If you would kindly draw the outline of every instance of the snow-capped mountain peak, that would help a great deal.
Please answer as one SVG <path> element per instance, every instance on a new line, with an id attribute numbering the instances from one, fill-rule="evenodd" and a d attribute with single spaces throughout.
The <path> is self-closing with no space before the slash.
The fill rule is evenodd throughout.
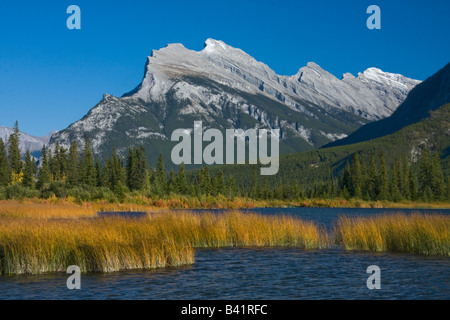
<path id="1" fill-rule="evenodd" d="M 209 38 L 205 42 L 204 48 L 199 51 L 191 50 L 178 43 L 168 45 L 158 50 L 153 50 L 146 63 L 144 76 L 141 83 L 133 90 L 119 98 L 107 95 L 82 119 L 73 124 L 67 129 L 55 135 L 52 141 L 68 146 L 72 140 L 77 140 L 82 146 L 84 134 L 92 135 L 92 143 L 97 154 L 108 154 L 113 144 L 119 148 L 126 141 L 123 147 L 138 143 L 151 143 L 142 139 L 170 140 L 170 128 L 176 128 L 188 120 L 202 119 L 211 127 L 226 128 L 257 126 L 280 129 L 280 137 L 293 151 L 316 147 L 340 137 L 345 136 L 366 122 L 389 116 L 406 97 L 408 93 L 419 81 L 396 74 L 384 72 L 376 68 L 369 68 L 356 77 L 348 73 L 339 79 L 314 62 L 309 62 L 293 76 L 279 75 L 267 65 L 238 48 L 234 48 L 222 41 Z"/>

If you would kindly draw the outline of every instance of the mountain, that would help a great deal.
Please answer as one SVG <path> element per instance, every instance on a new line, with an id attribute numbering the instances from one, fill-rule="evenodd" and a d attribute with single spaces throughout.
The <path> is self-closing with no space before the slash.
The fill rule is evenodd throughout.
<path id="1" fill-rule="evenodd" d="M 450 102 L 450 63 L 436 73 L 415 87 L 409 94 L 405 100 L 390 117 L 364 125 L 346 138 L 332 142 L 324 147 L 328 147 L 349 144 L 372 139 L 393 133 L 409 125 L 417 122 L 427 117 L 431 111 L 435 110 L 446 103 Z"/>
<path id="2" fill-rule="evenodd" d="M 31 151 L 29 152 L 38 159 L 40 157 L 42 148 L 44 144 L 48 145 L 50 141 L 52 135 L 58 131 L 53 131 L 43 137 L 39 137 L 33 136 L 23 132 L 20 132 L 20 142 L 19 147 L 22 154 L 25 154 L 27 149 Z M 6 143 L 8 140 L 10 135 L 14 133 L 14 128 L 10 127 L 0 126 L 0 138 Z"/>
<path id="3" fill-rule="evenodd" d="M 388 164 L 392 163 L 395 157 L 402 157 L 406 154 L 410 163 L 416 167 L 424 148 L 439 153 L 444 176 L 450 176 L 450 104 L 447 104 L 429 113 L 427 117 L 418 122 L 403 128 L 392 134 L 367 141 L 346 145 L 281 155 L 278 175 L 267 176 L 271 185 L 277 185 L 275 180 L 280 179 L 284 181 L 296 181 L 301 185 L 311 187 L 314 183 L 327 180 L 331 171 L 332 176 L 339 177 L 347 161 L 351 161 L 353 153 L 359 153 L 360 159 L 369 164 L 371 152 L 377 157 L 382 150 L 385 155 Z M 220 168 L 226 176 L 232 174 L 240 184 L 250 185 L 253 178 L 254 167 L 250 165 L 230 166 L 212 166 L 209 171 L 214 175 Z"/>
<path id="4" fill-rule="evenodd" d="M 143 80 L 135 89 L 120 97 L 105 94 L 102 100 L 81 119 L 52 136 L 51 147 L 58 143 L 67 148 L 74 139 L 82 146 L 86 135 L 91 139 L 95 155 L 103 158 L 111 153 L 114 145 L 121 156 L 125 155 L 130 145 L 144 145 L 150 161 L 154 162 L 159 152 L 163 153 L 166 159 L 175 143 L 170 141 L 171 133 L 177 128 L 193 128 L 194 120 L 202 120 L 204 129 L 212 127 L 222 130 L 229 128 L 263 128 L 280 129 L 280 152 L 285 153 L 313 149 L 348 135 L 365 123 L 389 116 L 406 97 L 410 90 L 420 82 L 397 74 L 388 73 L 372 67 L 355 76 L 346 72 L 340 80 L 311 61 L 292 76 L 280 76 L 263 63 L 258 61 L 243 51 L 216 40 L 208 39 L 202 51 L 192 51 L 179 44 L 169 44 L 165 48 L 154 51 L 147 59 Z"/>

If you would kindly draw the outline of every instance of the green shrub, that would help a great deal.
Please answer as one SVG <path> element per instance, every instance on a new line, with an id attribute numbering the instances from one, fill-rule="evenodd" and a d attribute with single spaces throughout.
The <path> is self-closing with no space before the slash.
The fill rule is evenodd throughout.
<path id="1" fill-rule="evenodd" d="M 17 184 L 12 185 L 5 188 L 5 198 L 8 199 L 16 199 L 21 200 L 25 198 L 33 198 L 38 196 L 39 195 L 39 191 L 27 188 L 28 187 L 23 187 L 22 185 L 17 183 Z"/>

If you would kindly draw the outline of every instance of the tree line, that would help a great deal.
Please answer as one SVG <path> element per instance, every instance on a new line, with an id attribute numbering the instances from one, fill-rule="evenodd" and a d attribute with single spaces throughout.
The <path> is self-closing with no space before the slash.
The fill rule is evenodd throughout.
<path id="1" fill-rule="evenodd" d="M 110 200 L 123 200 L 126 194 L 144 195 L 148 197 L 189 196 L 216 196 L 220 195 L 231 198 L 238 196 L 264 200 L 292 200 L 304 198 L 354 198 L 366 200 L 410 201 L 450 201 L 450 179 L 445 183 L 438 153 L 432 154 L 425 148 L 419 160 L 418 170 L 414 170 L 406 155 L 396 158 L 391 166 L 387 166 L 383 152 L 377 155 L 371 154 L 369 162 L 361 161 L 358 153 L 353 154 L 351 161 L 347 162 L 341 173 L 336 176 L 328 168 L 328 178 L 324 181 L 317 181 L 311 186 L 299 186 L 298 182 L 287 179 L 262 177 L 258 175 L 257 166 L 253 166 L 252 180 L 239 185 L 232 173 L 226 177 L 221 169 L 212 175 L 208 167 L 187 172 L 182 163 L 177 172 L 165 170 L 163 157 L 160 153 L 156 166 L 149 168 L 144 147 L 130 147 L 124 160 L 117 153 L 116 149 L 102 162 L 94 157 L 90 140 L 86 136 L 82 149 L 74 140 L 68 150 L 57 143 L 52 151 L 43 145 L 39 166 L 36 160 L 27 149 L 23 160 L 19 148 L 20 134 L 17 121 L 14 130 L 6 143 L 0 138 L 0 198 L 40 197 L 47 198 L 52 196 L 61 197 L 73 196 L 85 200 L 105 199 Z"/>

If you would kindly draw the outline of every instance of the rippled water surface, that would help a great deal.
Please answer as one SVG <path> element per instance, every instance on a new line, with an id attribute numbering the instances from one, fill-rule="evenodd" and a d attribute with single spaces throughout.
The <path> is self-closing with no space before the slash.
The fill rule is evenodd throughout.
<path id="1" fill-rule="evenodd" d="M 88 273 L 82 275 L 81 290 L 68 290 L 66 286 L 67 275 L 63 273 L 40 275 L 0 276 L 0 299 L 450 299 L 450 257 L 429 257 L 407 254 L 348 252 L 340 249 L 324 250 L 307 250 L 287 248 L 255 249 L 242 249 L 228 248 L 215 250 L 196 250 L 196 264 L 187 267 L 164 269 L 149 271 L 129 271 L 109 273 Z M 386 209 L 354 209 L 285 208 L 251 210 L 267 214 L 292 214 L 331 227 L 339 214 L 344 214 L 353 216 L 386 213 Z M 366 282 L 369 275 L 365 271 L 369 265 L 378 265 L 381 269 L 381 290 L 367 290 Z M 424 212 L 450 214 L 448 210 L 439 211 L 421 210 Z M 409 210 L 392 210 L 410 213 Z"/>

